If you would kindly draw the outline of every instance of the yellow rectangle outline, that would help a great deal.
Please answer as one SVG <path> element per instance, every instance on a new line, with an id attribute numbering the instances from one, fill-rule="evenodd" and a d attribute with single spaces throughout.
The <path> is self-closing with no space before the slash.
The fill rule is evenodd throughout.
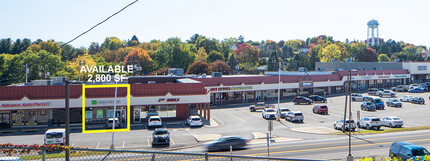
<path id="1" fill-rule="evenodd" d="M 117 132 L 121 132 L 130 131 L 130 84 L 117 84 L 97 85 L 88 85 L 82 84 L 82 128 L 82 133 L 102 133 Z M 88 88 L 113 88 L 115 87 L 126 87 L 127 89 L 127 128 L 125 129 L 117 129 L 111 130 L 113 129 L 99 130 L 85 130 L 85 99 L 86 101 L 85 94 L 85 89 Z"/>

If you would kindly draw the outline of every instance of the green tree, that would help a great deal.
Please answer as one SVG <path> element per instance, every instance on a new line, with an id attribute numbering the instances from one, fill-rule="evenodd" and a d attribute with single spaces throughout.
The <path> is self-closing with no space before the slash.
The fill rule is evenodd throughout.
<path id="1" fill-rule="evenodd" d="M 200 60 L 202 61 L 207 62 L 208 55 L 204 47 L 200 47 L 196 54 L 196 60 Z"/>
<path id="2" fill-rule="evenodd" d="M 0 54 L 3 53 L 9 53 L 12 45 L 12 41 L 11 38 L 6 38 L 8 39 L 1 39 L 0 42 Z"/>
<path id="3" fill-rule="evenodd" d="M 378 60 L 377 53 L 376 55 L 376 50 L 372 48 L 369 47 L 367 48 L 362 52 L 360 53 L 359 54 L 357 58 L 359 62 L 377 62 Z"/>
<path id="4" fill-rule="evenodd" d="M 426 61 L 430 61 L 430 55 L 426 57 L 425 60 Z"/>
<path id="5" fill-rule="evenodd" d="M 178 38 L 170 38 L 165 41 L 165 42 L 161 43 L 161 45 L 157 51 L 156 53 L 157 57 L 157 62 L 160 63 L 160 67 L 181 68 L 187 69 L 189 64 L 195 60 L 195 53 L 193 53 L 190 49 L 190 45 L 188 45 L 184 43 Z"/>
<path id="6" fill-rule="evenodd" d="M 60 56 L 62 52 L 62 49 L 61 49 L 59 44 L 54 42 L 55 41 L 50 40 L 46 41 L 48 42 L 42 41 L 37 44 L 34 44 L 28 47 L 27 50 L 30 50 L 34 52 L 38 52 L 44 50 L 50 53 L 52 53 L 56 55 Z"/>
<path id="7" fill-rule="evenodd" d="M 209 64 L 203 61 L 199 60 L 196 61 L 189 65 L 189 66 L 186 73 L 189 74 L 201 74 L 208 73 L 208 70 Z"/>
<path id="8" fill-rule="evenodd" d="M 285 42 L 285 46 L 286 45 L 291 48 L 292 48 L 293 51 L 297 51 L 303 46 L 302 41 L 297 39 L 298 40 L 289 40 Z"/>
<path id="9" fill-rule="evenodd" d="M 389 62 L 390 61 L 389 57 L 385 54 L 380 54 L 378 57 L 378 62 Z"/>
<path id="10" fill-rule="evenodd" d="M 28 48 L 31 44 L 31 40 L 26 38 L 21 41 L 20 39 L 18 39 L 16 40 L 11 47 L 11 49 L 9 53 L 14 54 L 18 54 L 22 52 Z"/>
<path id="11" fill-rule="evenodd" d="M 89 47 L 88 50 L 88 54 L 93 55 L 101 51 L 101 47 L 100 47 L 99 43 L 95 42 L 92 42 Z"/>
<path id="12" fill-rule="evenodd" d="M 219 60 L 223 61 L 224 59 L 224 55 L 219 52 L 215 50 L 214 50 L 210 52 L 207 58 L 208 62 L 213 62 Z"/>
<path id="13" fill-rule="evenodd" d="M 322 50 L 320 57 L 321 58 L 321 62 L 331 62 L 332 59 L 336 59 L 337 60 L 342 61 L 341 58 L 341 51 L 337 45 L 335 44 L 331 44 L 327 46 Z"/>
<path id="14" fill-rule="evenodd" d="M 315 62 L 320 62 L 320 58 L 319 56 L 323 49 L 324 48 L 320 45 L 311 44 L 310 48 L 309 52 L 308 50 L 310 57 L 309 55 L 310 59 L 309 57 L 310 65 L 310 69 L 308 70 L 314 70 L 315 68 Z"/>
<path id="15" fill-rule="evenodd" d="M 106 40 L 101 44 L 101 47 L 102 49 L 117 50 L 122 47 L 124 47 L 124 43 L 119 39 L 116 37 L 108 37 L 104 39 Z"/>
<path id="16" fill-rule="evenodd" d="M 268 63 L 268 71 L 277 71 L 279 67 L 279 66 L 278 56 L 275 51 L 272 51 L 269 58 Z"/>
<path id="17" fill-rule="evenodd" d="M 236 72 L 236 68 L 238 65 L 239 64 L 236 58 L 235 59 L 235 54 L 230 54 L 228 61 L 228 65 L 230 66 L 231 73 L 235 74 L 234 73 Z"/>
<path id="18" fill-rule="evenodd" d="M 352 43 L 351 46 L 350 52 L 349 52 L 351 60 L 356 61 L 358 61 L 358 58 L 359 54 L 364 52 L 364 51 L 367 47 L 367 46 L 364 42 L 360 42 L 358 43 Z"/>

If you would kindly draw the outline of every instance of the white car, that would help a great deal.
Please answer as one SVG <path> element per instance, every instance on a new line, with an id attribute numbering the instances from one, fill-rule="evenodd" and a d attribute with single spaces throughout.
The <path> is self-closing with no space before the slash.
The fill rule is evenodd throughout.
<path id="1" fill-rule="evenodd" d="M 44 144 L 58 144 L 63 145 L 65 144 L 66 134 L 65 129 L 50 129 L 46 131 L 44 137 Z"/>
<path id="2" fill-rule="evenodd" d="M 359 122 L 357 123 L 357 127 L 361 128 L 365 128 L 369 130 L 375 128 L 377 128 L 379 130 L 381 126 L 381 122 L 380 118 L 376 117 L 363 117 L 365 118 L 361 118 Z"/>
<path id="3" fill-rule="evenodd" d="M 395 116 L 387 116 L 389 117 L 385 117 L 381 120 L 381 124 L 384 126 L 391 127 L 402 127 L 403 125 L 403 120 L 402 120 L 399 118 Z"/>
<path id="4" fill-rule="evenodd" d="M 412 89 L 419 88 L 419 84 L 411 84 L 410 86 L 409 84 L 409 89 Z"/>
<path id="5" fill-rule="evenodd" d="M 288 112 L 288 113 L 285 118 L 287 121 L 294 122 L 294 121 L 303 122 L 304 118 L 303 114 L 301 113 L 303 112 L 297 111 L 292 111 Z"/>
<path id="6" fill-rule="evenodd" d="M 405 102 L 410 102 L 412 100 L 413 96 L 409 95 L 407 95 L 402 97 L 401 96 L 400 101 Z"/>
<path id="7" fill-rule="evenodd" d="M 356 126 L 356 122 L 355 124 L 354 120 L 346 120 L 346 123 L 343 119 L 339 119 L 341 120 L 336 121 L 333 126 L 335 128 L 333 129 L 338 129 L 342 130 L 344 125 L 345 127 L 345 129 L 349 129 L 350 125 L 351 127 L 351 131 L 355 131 Z"/>
<path id="8" fill-rule="evenodd" d="M 383 90 L 385 91 L 378 91 L 377 94 L 379 97 L 387 96 L 390 97 L 395 97 L 396 95 L 396 93 L 388 90 Z"/>
<path id="9" fill-rule="evenodd" d="M 262 117 L 265 119 L 276 119 L 276 113 L 275 109 L 271 108 L 265 108 L 262 113 Z"/>
<path id="10" fill-rule="evenodd" d="M 364 98 L 363 95 L 359 94 L 351 94 L 351 97 L 352 101 L 363 101 Z"/>
<path id="11" fill-rule="evenodd" d="M 162 122 L 161 118 L 157 115 L 153 115 L 155 116 L 150 116 L 150 118 L 148 120 L 148 127 L 160 127 L 162 126 Z"/>
<path id="12" fill-rule="evenodd" d="M 189 127 L 194 126 L 203 126 L 203 125 L 202 121 L 199 116 L 193 115 L 195 116 L 192 116 L 188 117 L 186 121 L 187 121 L 187 125 L 191 126 Z"/>
<path id="13" fill-rule="evenodd" d="M 285 117 L 290 110 L 291 109 L 285 108 L 278 108 L 277 113 L 277 115 L 281 118 L 285 118 Z"/>

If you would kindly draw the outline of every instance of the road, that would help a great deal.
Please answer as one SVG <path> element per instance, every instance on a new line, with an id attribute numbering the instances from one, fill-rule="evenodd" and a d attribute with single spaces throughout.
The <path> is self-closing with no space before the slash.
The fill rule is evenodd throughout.
<path id="1" fill-rule="evenodd" d="M 349 140 L 347 135 L 338 135 L 338 138 L 326 139 L 322 138 L 317 140 L 313 140 L 293 142 L 289 142 L 270 144 L 270 157 L 281 157 L 307 159 L 328 159 L 333 160 L 340 159 L 345 160 L 348 153 L 348 144 Z M 430 131 L 415 131 L 411 132 L 391 133 L 386 134 L 368 135 L 353 135 L 351 143 L 352 147 L 352 156 L 368 157 L 375 156 L 379 157 L 383 156 L 387 157 L 388 155 L 390 145 L 395 141 L 408 141 L 425 147 L 430 148 Z M 233 155 L 258 156 L 267 156 L 267 144 L 258 144 L 254 145 L 250 144 L 245 149 L 233 151 Z M 200 151 L 207 151 L 202 147 L 196 147 L 194 148 L 185 149 L 185 151 L 199 152 Z M 230 155 L 230 151 L 224 151 L 222 152 L 208 152 L 210 153 Z"/>

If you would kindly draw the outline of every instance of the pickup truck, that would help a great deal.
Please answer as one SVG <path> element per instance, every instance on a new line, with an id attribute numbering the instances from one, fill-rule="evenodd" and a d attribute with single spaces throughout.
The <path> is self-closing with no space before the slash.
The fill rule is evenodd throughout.
<path id="1" fill-rule="evenodd" d="M 270 105 L 266 104 L 263 102 L 258 102 L 257 104 L 253 105 L 250 106 L 249 109 L 251 112 L 254 112 L 258 110 L 262 110 L 266 108 L 273 107 L 274 109 L 274 105 Z"/>
<path id="2" fill-rule="evenodd" d="M 386 96 L 391 97 L 395 97 L 396 95 L 396 93 L 388 90 L 383 90 L 385 91 L 378 91 L 377 94 L 379 97 L 383 97 Z"/>

